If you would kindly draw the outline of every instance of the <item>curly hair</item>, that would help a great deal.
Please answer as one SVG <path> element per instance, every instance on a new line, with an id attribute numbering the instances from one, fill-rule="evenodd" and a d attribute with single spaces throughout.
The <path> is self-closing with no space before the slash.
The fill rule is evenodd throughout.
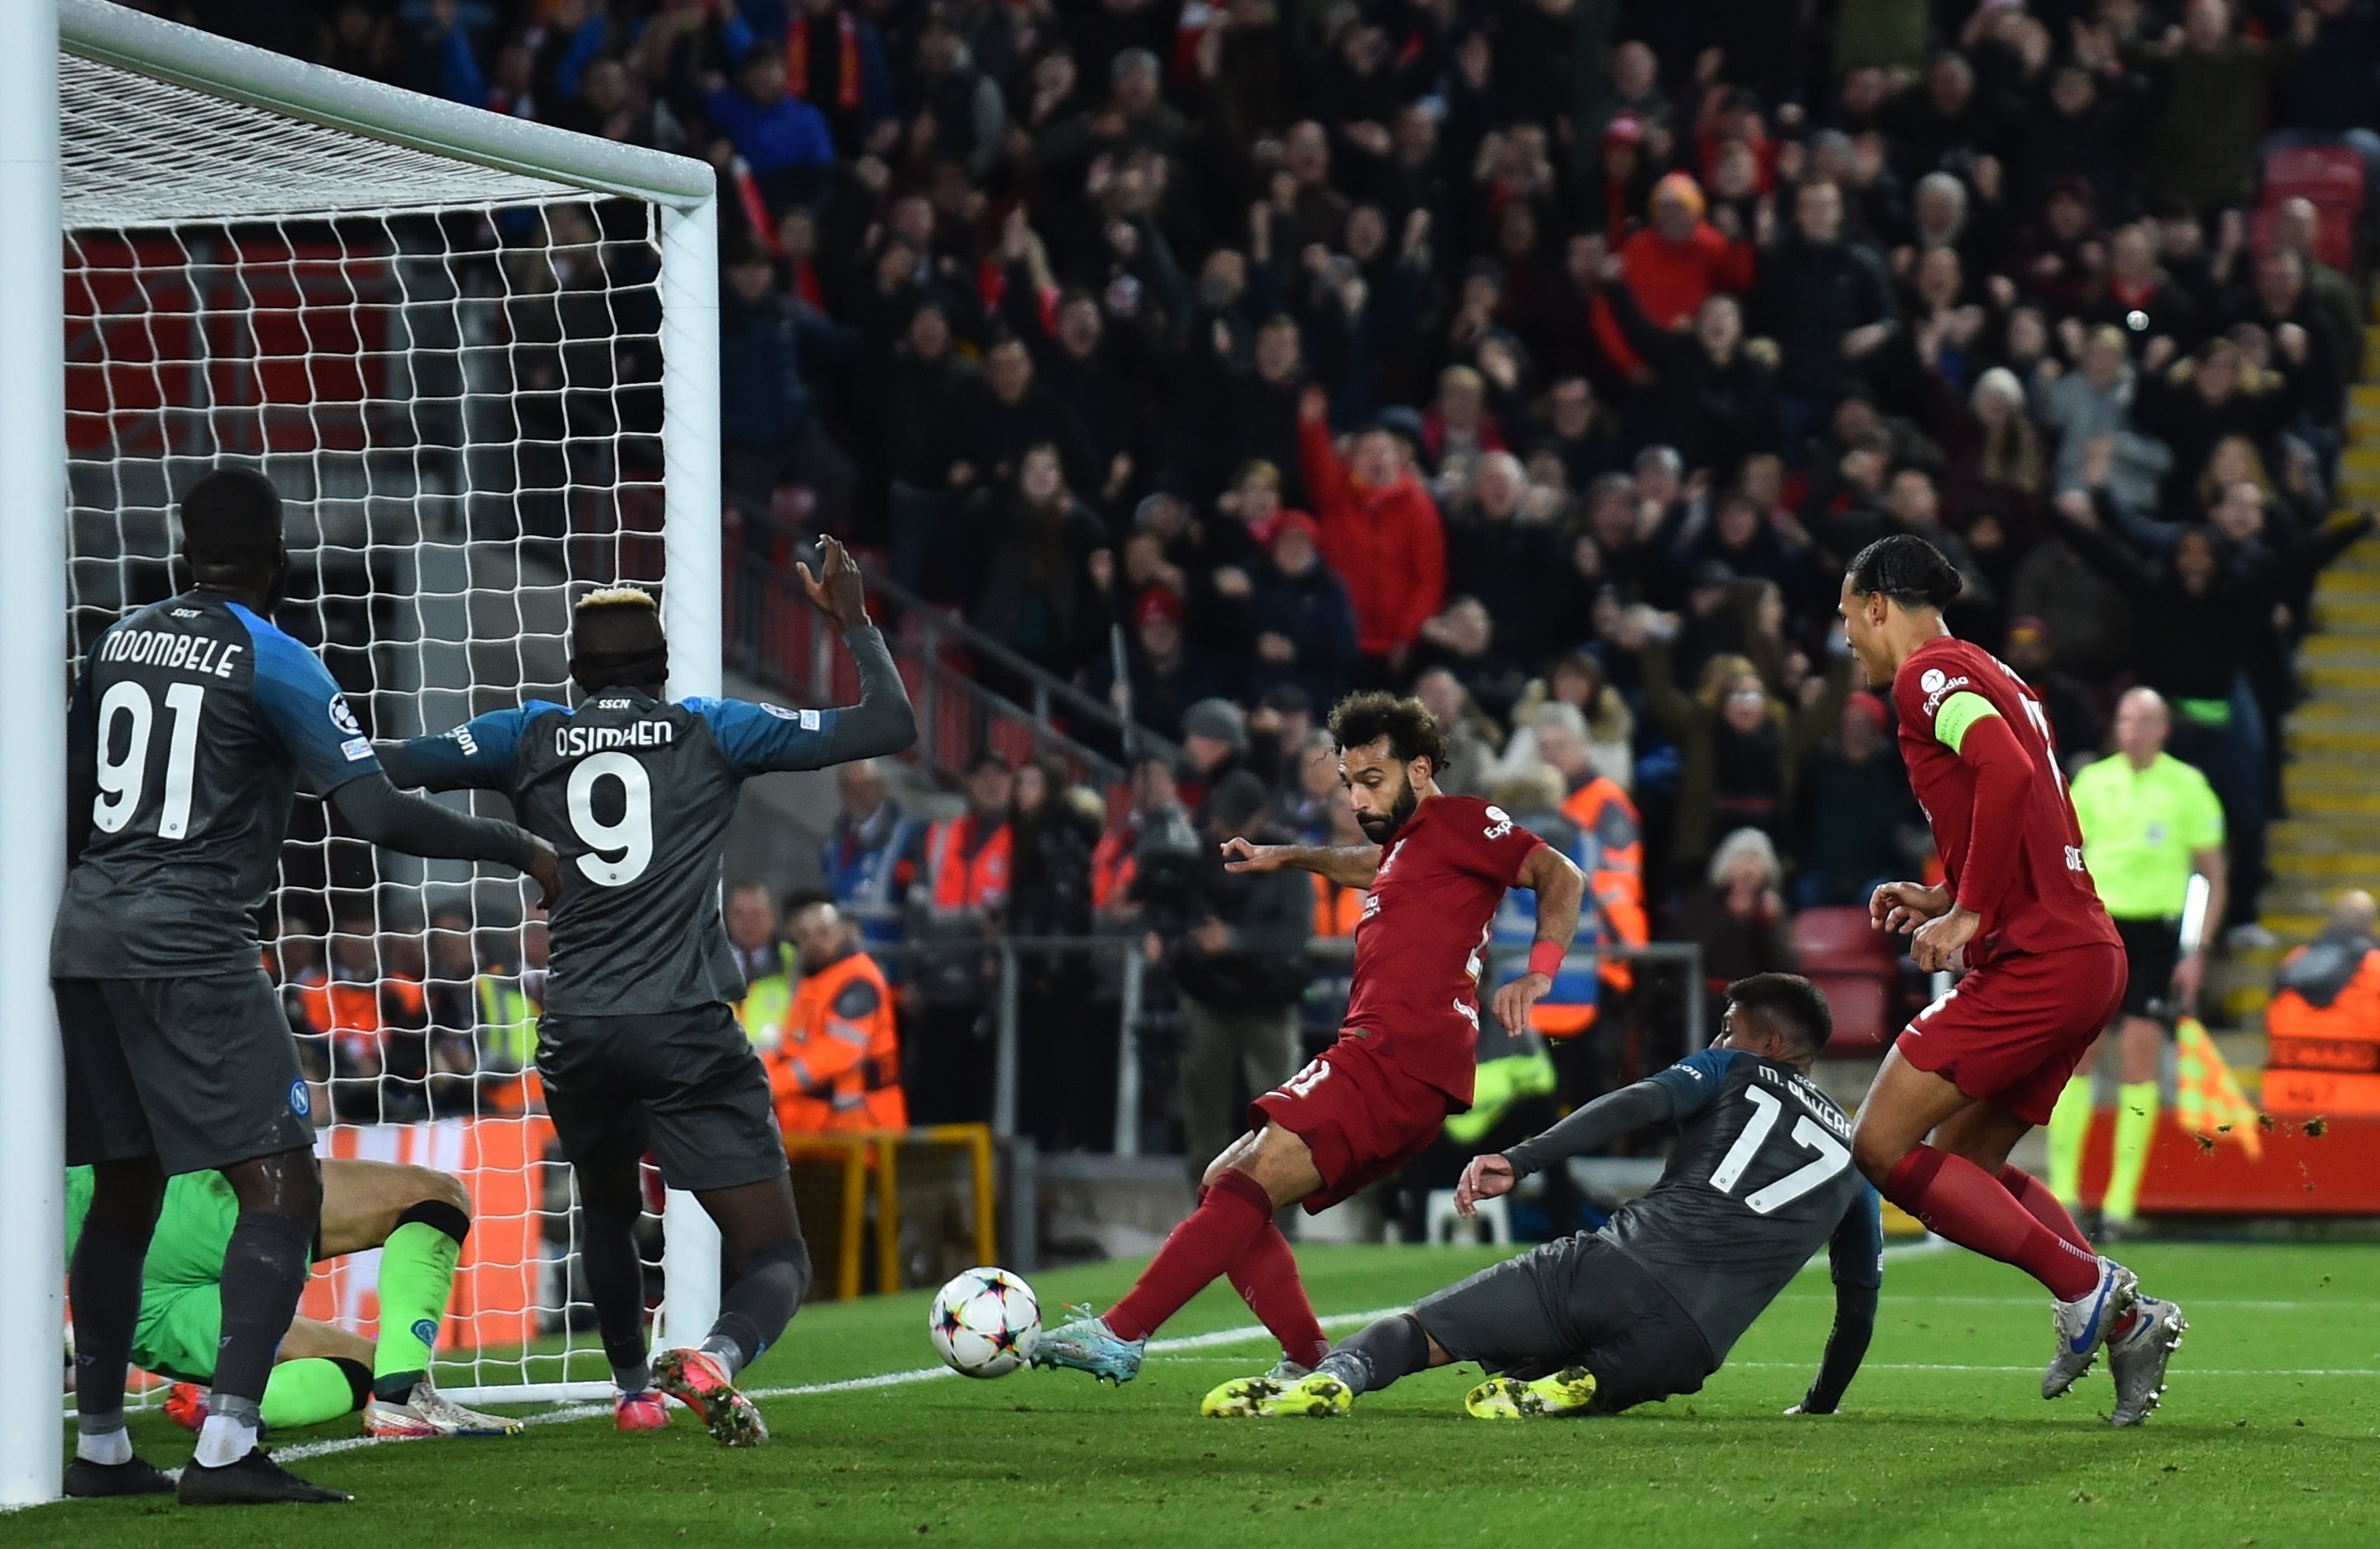
<path id="1" fill-rule="evenodd" d="M 1332 712 L 1328 725 L 1341 752 L 1387 739 L 1393 757 L 1401 763 L 1427 758 L 1434 774 L 1447 767 L 1448 756 L 1444 738 L 1431 714 L 1417 698 L 1394 696 L 1382 690 L 1354 693 L 1340 701 Z"/>

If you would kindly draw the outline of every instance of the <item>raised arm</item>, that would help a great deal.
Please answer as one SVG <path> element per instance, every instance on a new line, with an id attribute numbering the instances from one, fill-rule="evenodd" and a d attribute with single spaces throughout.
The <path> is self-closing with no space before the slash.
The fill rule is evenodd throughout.
<path id="1" fill-rule="evenodd" d="M 1341 885 L 1369 889 L 1376 878 L 1381 852 L 1378 846 L 1326 847 L 1300 845 L 1258 845 L 1236 836 L 1222 845 L 1226 870 L 1232 872 L 1301 870 L 1313 872 Z"/>
<path id="2" fill-rule="evenodd" d="M 1847 1210 L 1829 1244 L 1829 1257 L 1836 1291 L 1836 1312 L 1820 1369 L 1801 1402 L 1787 1413 L 1822 1415 L 1834 1413 L 1861 1364 L 1872 1337 L 1882 1277 L 1882 1240 L 1878 1196 L 1872 1188 L 1863 1188 Z"/>
<path id="3" fill-rule="evenodd" d="M 859 674 L 860 698 L 856 704 L 826 710 L 793 710 L 731 700 L 688 701 L 704 715 L 731 762 L 743 774 L 812 769 L 900 752 L 917 740 L 916 718 L 904 683 L 880 632 L 868 618 L 861 574 L 840 541 L 825 538 L 820 570 L 815 577 L 806 564 L 795 567 L 809 601 L 841 627 Z"/>

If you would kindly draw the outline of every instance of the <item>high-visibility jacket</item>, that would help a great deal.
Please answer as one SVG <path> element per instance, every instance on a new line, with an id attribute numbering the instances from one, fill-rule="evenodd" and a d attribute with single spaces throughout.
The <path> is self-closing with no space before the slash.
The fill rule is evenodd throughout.
<path id="1" fill-rule="evenodd" d="M 476 1041 L 481 1072 L 494 1076 L 514 1078 L 485 1084 L 480 1094 L 482 1106 L 503 1112 L 524 1112 L 541 1099 L 541 1085 L 535 1066 L 540 1009 L 516 975 L 483 970 L 474 981 L 478 1024 Z"/>
<path id="2" fill-rule="evenodd" d="M 1596 776 L 1572 794 L 1560 810 L 1581 835 L 1582 851 L 1573 856 L 1587 882 L 1587 907 L 1583 910 L 1581 935 L 1585 936 L 1589 921 L 1595 921 L 1597 940 L 1641 946 L 1649 941 L 1649 922 L 1644 904 L 1643 851 L 1639 814 L 1625 791 L 1607 776 Z M 1606 958 L 1599 963 L 1602 981 L 1615 992 L 1624 992 L 1633 986 L 1633 967 Z"/>
<path id="3" fill-rule="evenodd" d="M 2277 976 L 2275 993 L 2266 1008 L 2269 1067 L 2380 1074 L 2380 945 L 2366 936 L 2327 932 L 2290 954 Z"/>
<path id="4" fill-rule="evenodd" d="M 378 1038 L 393 1020 L 401 1028 L 423 1026 L 426 1004 L 424 986 L 411 978 L 392 975 L 370 981 L 334 979 L 297 985 L 298 999 L 314 1031 L 329 1035 L 334 1043 L 360 1064 L 377 1068 Z"/>
<path id="5" fill-rule="evenodd" d="M 933 823 L 926 841 L 931 904 L 938 912 L 996 909 L 1005 901 L 1009 887 L 1012 836 L 1004 819 L 987 835 L 979 835 L 979 819 L 972 812 Z"/>
<path id="6" fill-rule="evenodd" d="M 745 996 L 735 1004 L 735 1015 L 754 1047 L 765 1051 L 780 1044 L 793 1006 L 798 957 L 790 944 L 778 943 L 775 949 L 776 970 L 749 979 Z"/>
<path id="7" fill-rule="evenodd" d="M 907 1128 L 905 1098 L 900 1084 L 899 1050 L 892 994 L 879 966 L 864 952 L 856 951 L 801 977 L 781 1043 L 764 1055 L 781 1128 L 788 1134 Z"/>
<path id="8" fill-rule="evenodd" d="M 1315 898 L 1314 935 L 1318 937 L 1352 937 L 1360 920 L 1367 890 L 1338 884 L 1316 872 L 1312 877 Z"/>
<path id="9" fill-rule="evenodd" d="M 1136 874 L 1136 847 L 1139 835 L 1136 823 L 1111 824 L 1101 835 L 1091 856 L 1092 902 L 1095 909 L 1105 910 L 1127 901 Z"/>

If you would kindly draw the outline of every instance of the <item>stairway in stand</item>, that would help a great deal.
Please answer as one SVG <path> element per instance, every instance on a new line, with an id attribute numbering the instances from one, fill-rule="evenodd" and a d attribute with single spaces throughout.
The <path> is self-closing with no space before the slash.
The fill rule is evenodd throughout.
<path id="1" fill-rule="evenodd" d="M 2225 1018 L 2246 1029 L 2259 1026 L 2272 971 L 2287 951 L 2318 932 L 2333 896 L 2349 886 L 2380 889 L 2380 534 L 2348 550 L 2320 579 L 2313 595 L 2312 629 L 2301 648 L 2299 668 L 2309 696 L 2288 718 L 2284 735 L 2290 757 L 2283 774 L 2287 816 L 2272 824 L 2269 839 L 2271 878 L 2260 901 L 2261 923 L 2278 939 L 2275 946 L 2229 953 L 2214 985 Z M 2352 387 L 2337 505 L 2343 511 L 2380 506 L 2380 326 L 2368 331 L 2364 384 Z"/>

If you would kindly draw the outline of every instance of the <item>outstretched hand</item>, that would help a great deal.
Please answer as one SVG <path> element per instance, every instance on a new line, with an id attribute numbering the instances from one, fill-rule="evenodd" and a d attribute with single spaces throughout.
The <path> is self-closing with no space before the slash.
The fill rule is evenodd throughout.
<path id="1" fill-rule="evenodd" d="M 1493 1000 L 1493 1011 L 1499 1021 L 1508 1031 L 1517 1035 L 1529 1025 L 1530 1014 L 1536 1003 L 1550 991 L 1552 984 L 1550 977 L 1543 973 L 1528 972 L 1510 982 L 1498 990 Z"/>
<path id="2" fill-rule="evenodd" d="M 815 576 L 807 563 L 796 563 L 795 571 L 810 602 L 845 630 L 867 625 L 869 621 L 867 611 L 864 584 L 860 571 L 844 543 L 831 536 L 821 538 L 821 565 Z"/>
<path id="3" fill-rule="evenodd" d="M 1458 1182 L 1455 1191 L 1455 1202 L 1458 1214 L 1466 1218 L 1475 1214 L 1477 1201 L 1509 1193 L 1517 1181 L 1512 1164 L 1500 1153 L 1475 1156 L 1466 1166 Z"/>
<path id="4" fill-rule="evenodd" d="M 1223 841 L 1221 848 L 1225 860 L 1225 871 L 1232 872 L 1260 872 L 1280 871 L 1286 862 L 1287 847 L 1257 845 L 1243 837 L 1235 837 Z"/>

